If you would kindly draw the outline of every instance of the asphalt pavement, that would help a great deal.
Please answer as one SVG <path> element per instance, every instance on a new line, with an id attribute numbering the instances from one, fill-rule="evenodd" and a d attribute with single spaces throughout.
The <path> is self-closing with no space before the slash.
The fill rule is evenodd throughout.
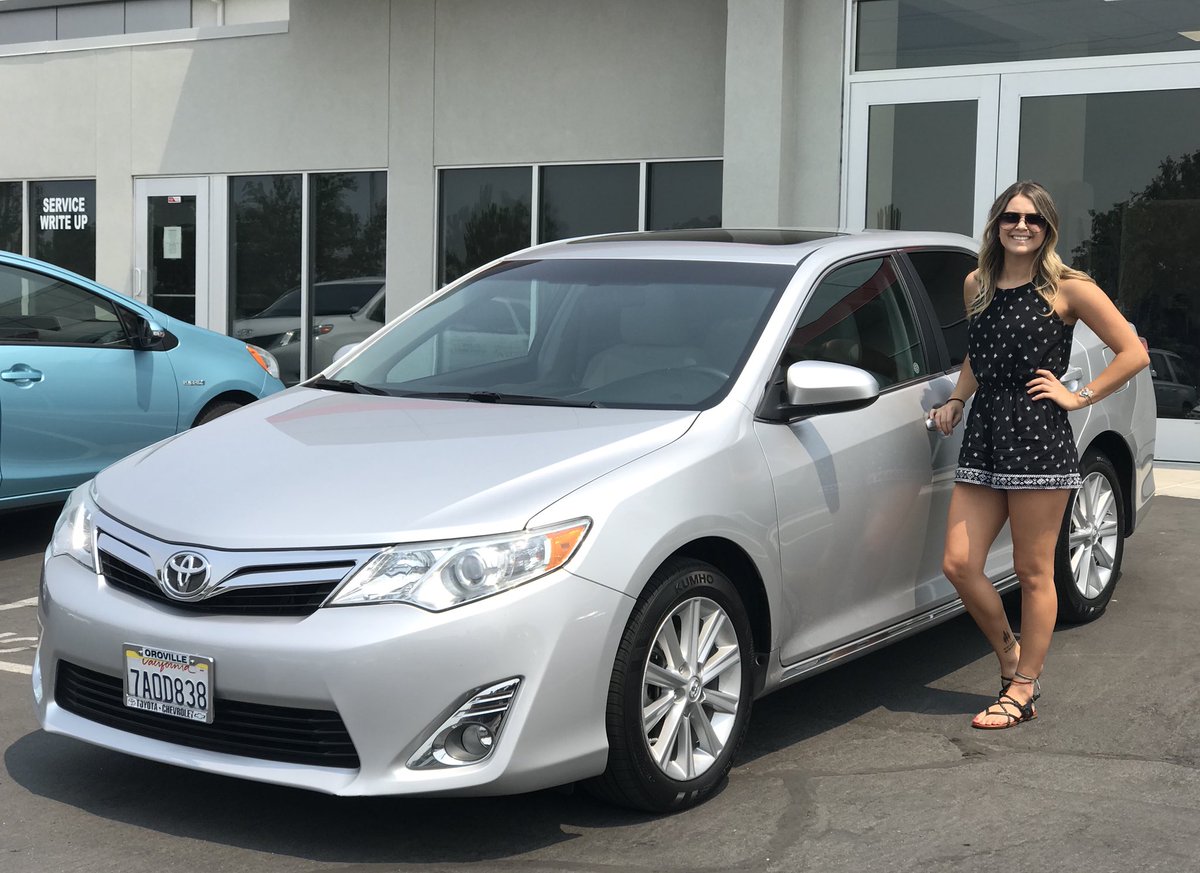
<path id="1" fill-rule="evenodd" d="M 1200 536 L 1200 500 L 1163 496 L 1126 548 L 1123 577 L 1105 617 L 1085 626 L 1063 626 L 1056 632 L 1037 720 L 1012 730 L 986 733 L 970 729 L 969 717 L 989 703 L 996 684 L 995 660 L 966 616 L 756 702 L 748 739 L 723 790 L 703 807 L 659 818 L 609 808 L 581 792 L 551 791 L 498 799 L 341 799 L 192 772 L 117 754 L 38 731 L 28 690 L 39 563 L 55 510 L 0 515 L 0 873 L 71 871 L 126 873 L 418 870 L 530 871 L 964 871 L 1200 871 Z"/>

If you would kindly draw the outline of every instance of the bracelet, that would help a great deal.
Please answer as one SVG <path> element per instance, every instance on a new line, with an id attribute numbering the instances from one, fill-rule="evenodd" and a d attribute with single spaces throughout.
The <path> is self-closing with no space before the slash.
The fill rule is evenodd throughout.
<path id="1" fill-rule="evenodd" d="M 951 401 L 956 400 L 961 403 L 965 406 L 965 400 L 964 402 L 961 398 L 955 397 L 951 397 L 945 402 L 947 403 Z"/>

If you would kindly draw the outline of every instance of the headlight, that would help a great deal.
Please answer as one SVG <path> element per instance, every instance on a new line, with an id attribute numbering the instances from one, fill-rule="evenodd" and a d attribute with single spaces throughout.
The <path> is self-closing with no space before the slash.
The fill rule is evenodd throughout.
<path id="1" fill-rule="evenodd" d="M 272 345 L 272 348 L 278 348 L 299 342 L 301 338 L 301 328 L 297 327 L 289 330 L 280 335 L 279 339 Z M 313 326 L 312 332 L 314 338 L 328 334 L 334 329 L 335 325 L 332 323 L 321 323 Z"/>
<path id="2" fill-rule="evenodd" d="M 278 379 L 280 375 L 280 371 L 278 363 L 274 356 L 269 352 L 262 348 L 254 345 L 246 344 L 246 351 L 254 358 L 257 363 L 273 377 Z"/>
<path id="3" fill-rule="evenodd" d="M 590 519 L 578 519 L 561 525 L 492 538 L 398 545 L 376 554 L 344 584 L 331 601 L 333 605 L 380 603 L 408 603 L 433 611 L 442 611 L 515 587 L 551 572 L 567 562 L 582 541 L 590 525 Z"/>
<path id="4" fill-rule="evenodd" d="M 50 557 L 68 555 L 89 569 L 95 570 L 94 547 L 96 533 L 87 492 L 90 482 L 76 488 L 69 497 L 55 525 L 48 551 Z"/>

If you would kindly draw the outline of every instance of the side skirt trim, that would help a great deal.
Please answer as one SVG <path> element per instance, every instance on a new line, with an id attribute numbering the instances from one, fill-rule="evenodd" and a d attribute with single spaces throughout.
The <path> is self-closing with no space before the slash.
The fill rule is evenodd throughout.
<path id="1" fill-rule="evenodd" d="M 865 654 L 897 640 L 947 620 L 965 611 L 965 607 L 959 598 L 950 602 L 814 656 L 781 667 L 775 682 L 768 682 L 768 688 L 772 690 L 797 679 L 829 668 L 837 664 Z M 1014 573 L 993 584 L 999 593 L 1004 593 L 1020 584 Z"/>

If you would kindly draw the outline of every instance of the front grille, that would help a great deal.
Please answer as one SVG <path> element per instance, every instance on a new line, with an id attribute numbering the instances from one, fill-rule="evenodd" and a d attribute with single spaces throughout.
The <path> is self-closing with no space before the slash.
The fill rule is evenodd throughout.
<path id="1" fill-rule="evenodd" d="M 262 705 L 220 698 L 214 700 L 214 721 L 210 724 L 192 722 L 169 716 L 125 707 L 122 680 L 86 669 L 65 661 L 58 661 L 55 691 L 56 703 L 66 711 L 106 726 L 141 736 L 199 749 L 253 758 L 305 765 L 358 769 L 359 757 L 338 712 Z"/>
<path id="2" fill-rule="evenodd" d="M 347 569 L 347 564 L 334 564 L 329 567 L 331 578 L 315 582 L 232 588 L 224 592 L 199 601 L 179 601 L 166 596 L 153 577 L 104 550 L 100 550 L 101 571 L 110 586 L 124 592 L 193 612 L 265 616 L 307 616 L 316 611 L 340 582 Z M 312 569 L 321 565 L 307 565 L 304 569 Z M 272 570 L 286 570 L 286 567 L 273 567 Z"/>

